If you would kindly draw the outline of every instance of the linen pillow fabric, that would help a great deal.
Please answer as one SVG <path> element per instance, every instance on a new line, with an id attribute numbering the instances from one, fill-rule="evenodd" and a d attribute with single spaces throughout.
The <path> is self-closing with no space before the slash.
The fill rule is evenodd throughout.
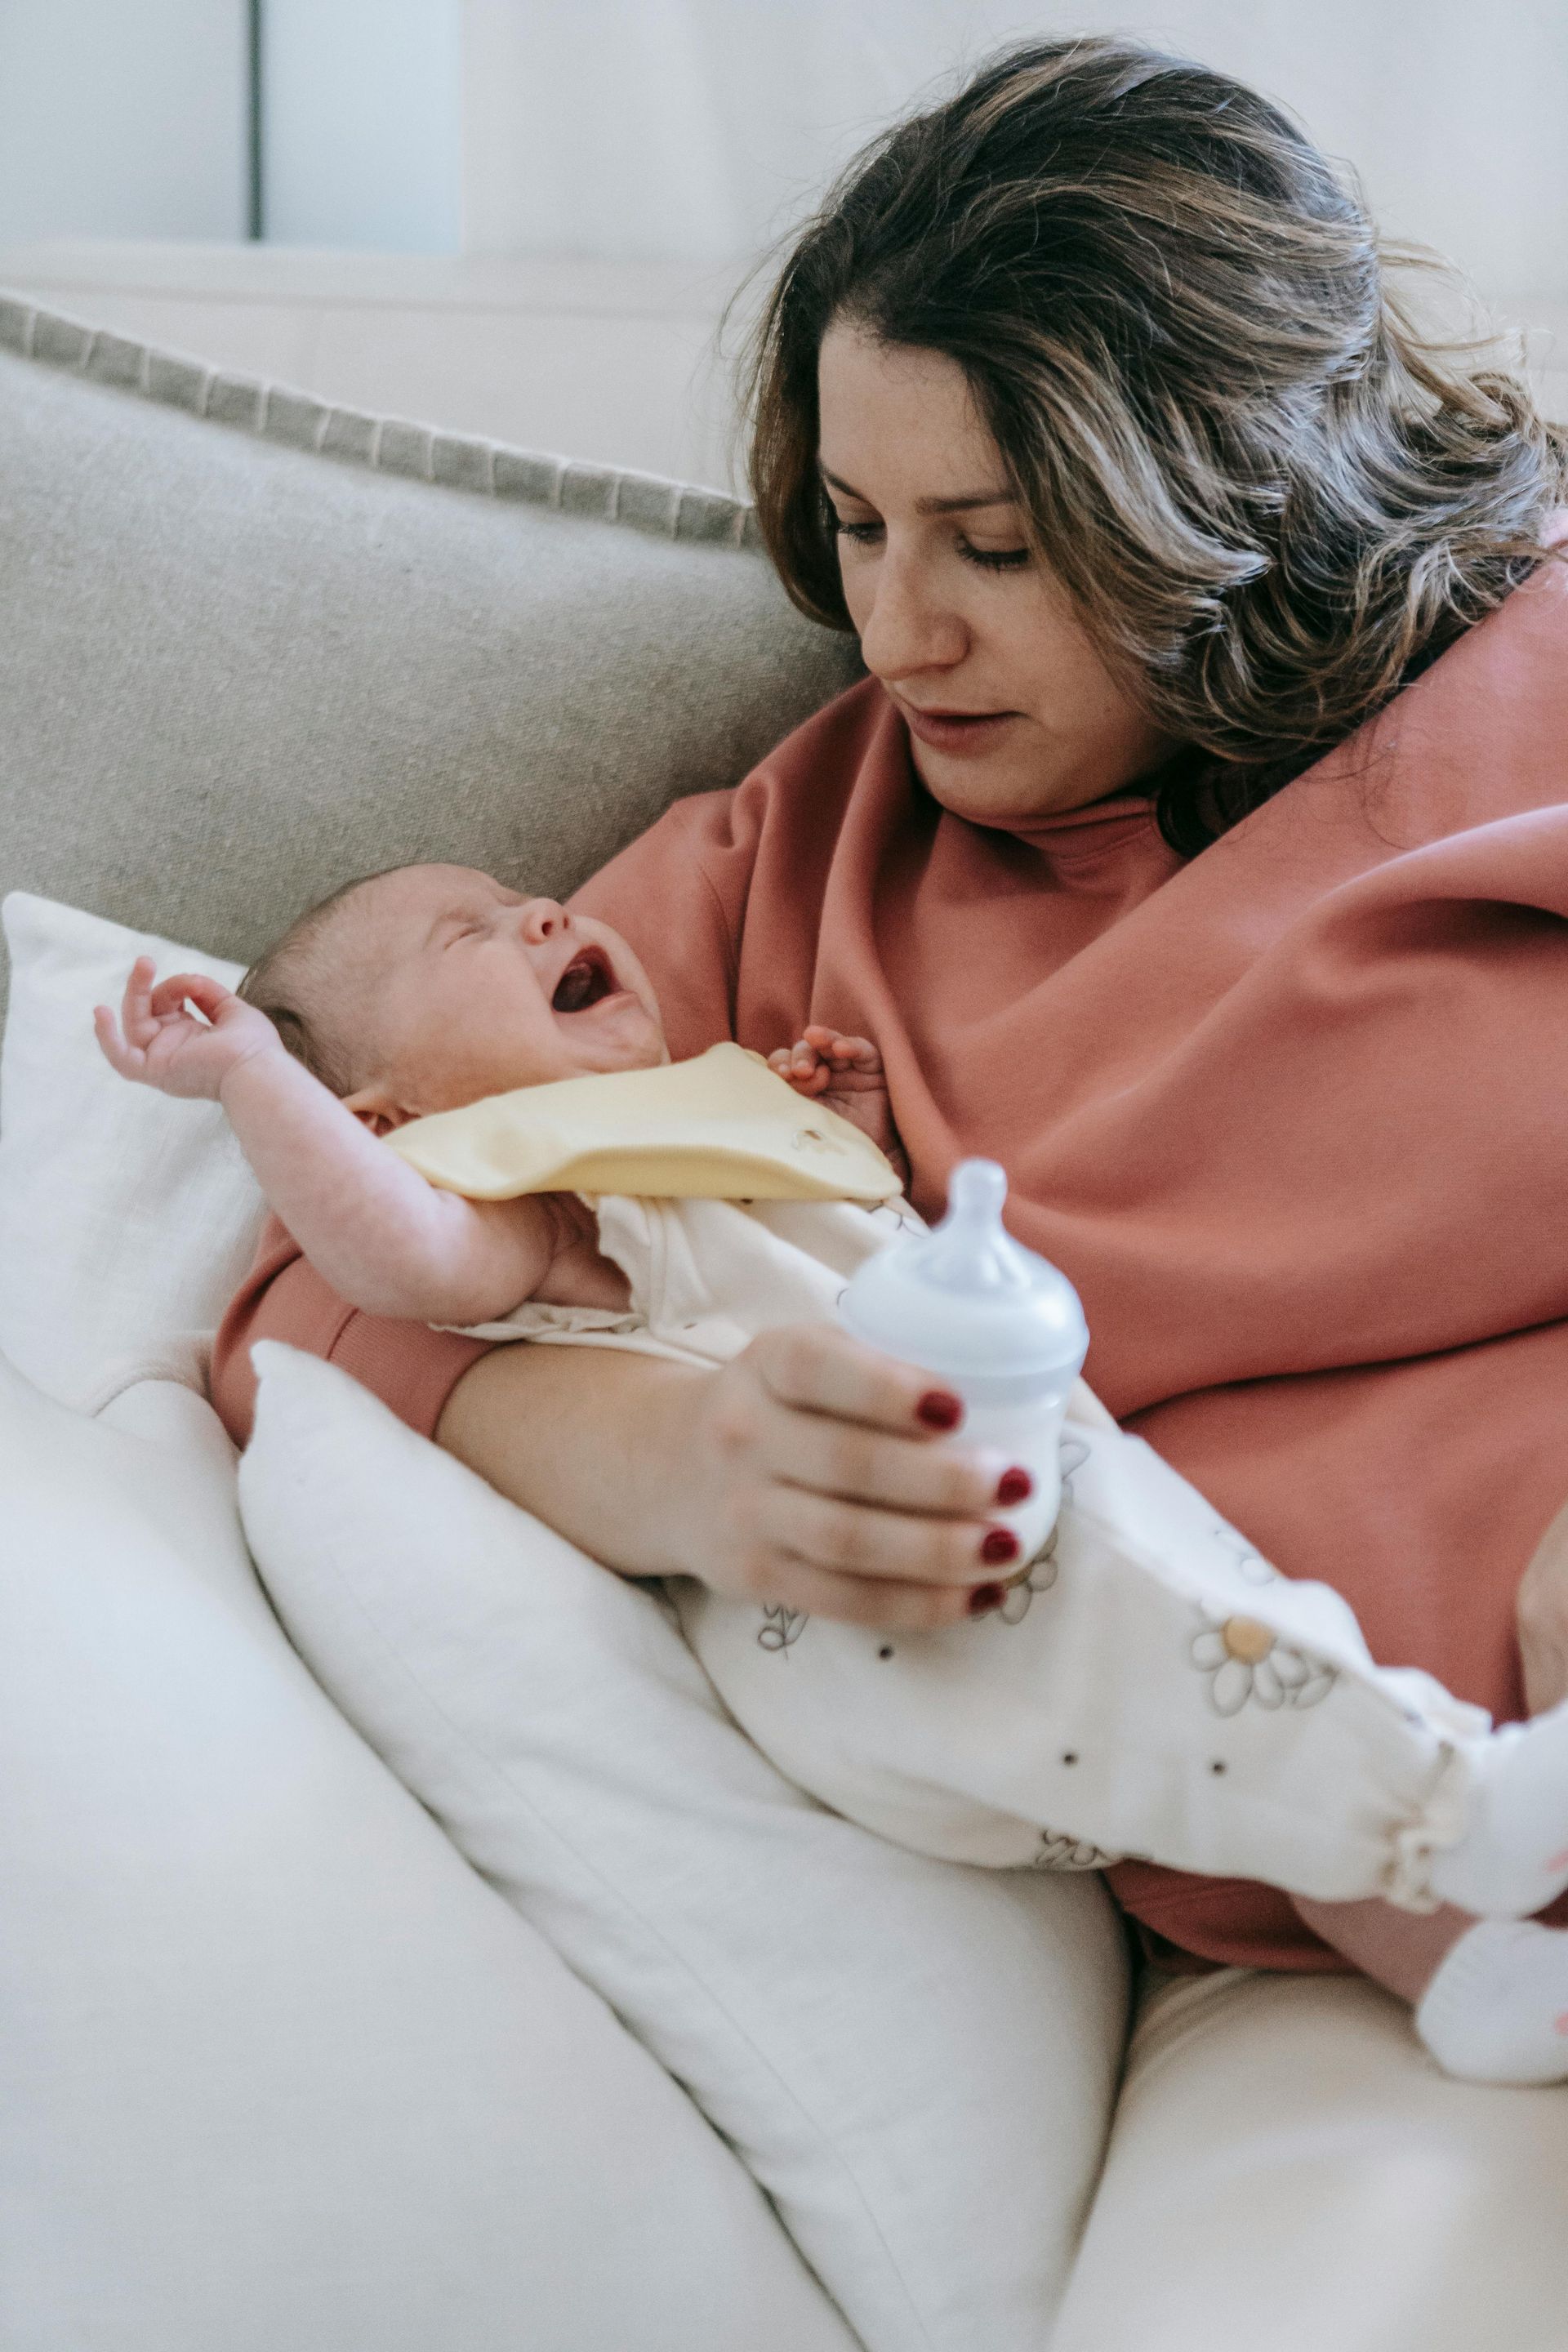
<path id="1" fill-rule="evenodd" d="M 237 1524 L 232 1450 L 209 1406 L 185 1388 L 144 1382 L 92 1422 L 52 1403 L 0 1360 L 0 2340 L 10 2352 L 853 2352 L 852 2340 L 750 2179 L 673 2083 L 524 1923 L 496 1898 L 337 1714 L 290 1651 L 253 1579 Z"/>
<path id="2" fill-rule="evenodd" d="M 201 1384 L 205 1344 L 253 1255 L 263 1213 L 258 1189 L 217 1104 L 175 1100 L 119 1078 L 98 1050 L 90 1017 L 95 1002 L 118 1003 L 134 957 L 152 953 L 161 975 L 191 968 L 236 985 L 240 966 L 20 891 L 0 906 L 11 966 L 10 1005 L 0 1052 L 0 1349 L 49 1394 L 85 1409 L 137 1374 L 159 1371 Z"/>
<path id="3" fill-rule="evenodd" d="M 856 642 L 795 612 L 738 504 L 698 489 L 341 410 L 35 310 L 0 294 L 0 504 L 6 526 L 0 579 L 0 893 L 22 887 L 252 960 L 303 904 L 370 870 L 422 859 L 454 859 L 563 898 L 661 814 L 675 794 L 731 786 L 794 728 L 860 675 Z"/>
<path id="4" fill-rule="evenodd" d="M 745 2159 L 871 2352 L 1037 2352 L 1045 2341 L 1107 2126 L 1126 1993 L 1121 1941 L 1099 1882 L 965 1870 L 907 1853 L 826 1811 L 780 1777 L 727 1717 L 659 1599 L 609 1574 L 405 1426 L 335 1367 L 263 1342 L 257 1430 L 240 1470 L 241 1513 L 265 1584 L 293 1640 L 328 1692 L 468 1856 L 661 2059 Z"/>

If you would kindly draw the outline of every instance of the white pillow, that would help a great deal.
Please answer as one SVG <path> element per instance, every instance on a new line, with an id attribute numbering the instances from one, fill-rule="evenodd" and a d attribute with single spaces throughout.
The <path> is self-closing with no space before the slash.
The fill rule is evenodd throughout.
<path id="1" fill-rule="evenodd" d="M 871 2352 L 1037 2352 L 1047 2337 L 1110 2114 L 1127 1992 L 1121 1937 L 1099 1882 L 963 1869 L 903 1852 L 822 1809 L 778 1775 L 728 1717 L 658 1598 L 616 1578 L 512 1507 L 332 1366 L 263 1342 L 257 1430 L 240 1471 L 242 1517 L 265 1584 L 293 1640 L 329 1693 L 474 1864 L 661 2059 L 745 2159 Z"/>
<path id="2" fill-rule="evenodd" d="M 236 985 L 241 967 L 26 893 L 11 893 L 0 909 L 10 956 L 10 1001 L 0 1059 L 0 1350 L 49 1394 L 86 1409 L 139 1372 L 162 1372 L 198 1383 L 205 1378 L 205 1345 L 253 1255 L 263 1212 L 256 1182 L 216 1104 L 179 1101 L 119 1078 L 100 1055 L 92 1032 L 93 1003 L 118 1003 L 134 957 L 153 954 L 161 975 L 193 968 Z"/>
<path id="3" fill-rule="evenodd" d="M 232 1451 L 210 1408 L 186 1389 L 150 1382 L 125 1391 L 96 1423 L 47 1401 L 0 1361 L 0 2338 L 10 2352 L 511 2352 L 523 2340 L 539 2352 L 854 2352 L 849 2336 L 745 2173 L 667 2075 L 528 1926 L 500 1902 L 335 1711 L 288 1646 L 249 1570 L 237 1521 Z"/>

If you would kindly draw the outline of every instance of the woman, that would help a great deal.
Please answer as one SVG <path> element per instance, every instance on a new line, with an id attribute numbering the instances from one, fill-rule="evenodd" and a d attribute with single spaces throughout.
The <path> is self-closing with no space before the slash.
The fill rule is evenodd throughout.
<path id="1" fill-rule="evenodd" d="M 1008 1164 L 1016 1231 L 1070 1273 L 1086 1301 L 1098 1391 L 1282 1567 L 1345 1591 L 1380 1658 L 1420 1664 L 1503 1717 L 1521 1712 L 1514 1591 L 1568 1484 L 1568 1251 L 1555 1242 L 1568 1135 L 1556 1102 L 1568 914 L 1568 589 L 1544 551 L 1563 491 L 1563 451 L 1513 381 L 1453 373 L 1401 321 L 1361 208 L 1276 110 L 1225 78 L 1111 40 L 1022 49 L 862 158 L 790 256 L 757 342 L 753 476 L 763 535 L 795 602 L 858 637 L 870 678 L 804 728 L 737 791 L 680 803 L 575 902 L 628 931 L 650 969 L 678 1055 L 730 1035 L 766 1052 L 819 1020 L 879 1045 L 921 1208 L 937 1209 L 953 1160 L 979 1150 Z M 499 1486 L 609 1564 L 882 1626 L 944 1624 L 987 1602 L 988 1481 L 953 1444 L 952 1400 L 825 1328 L 773 1332 L 720 1373 L 574 1350 L 499 1350 L 350 1315 L 282 1240 L 261 1261 L 221 1334 L 216 1387 L 232 1427 L 248 1412 L 246 1342 L 275 1335 L 332 1355 Z M 1341 1966 L 1277 1895 L 1123 1865 L 1116 1891 L 1159 1948 L 1296 1973 Z M 1157 2343 L 1093 2236 L 1065 2336 Z M 1219 2020 L 1237 1979 L 1172 1993 L 1168 2011 Z M 1472 2094 L 1436 2084 L 1459 2149 L 1480 2146 Z M 1228 2341 L 1212 2296 L 1194 2342 Z"/>

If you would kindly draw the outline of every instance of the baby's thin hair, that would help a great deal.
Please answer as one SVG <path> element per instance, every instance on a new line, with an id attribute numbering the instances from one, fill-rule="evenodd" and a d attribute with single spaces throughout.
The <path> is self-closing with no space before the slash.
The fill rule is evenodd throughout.
<path id="1" fill-rule="evenodd" d="M 320 949 L 334 918 L 353 896 L 370 883 L 405 868 L 396 866 L 353 877 L 302 912 L 246 972 L 236 993 L 274 1023 L 285 1049 L 341 1099 L 354 1090 L 355 1074 L 344 1039 L 329 1034 L 305 1001 L 317 992 L 323 970 Z"/>

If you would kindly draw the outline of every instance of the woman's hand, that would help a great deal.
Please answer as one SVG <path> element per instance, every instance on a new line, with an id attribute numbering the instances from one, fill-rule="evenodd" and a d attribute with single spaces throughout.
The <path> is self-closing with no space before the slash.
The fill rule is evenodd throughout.
<path id="1" fill-rule="evenodd" d="M 453 1390 L 437 1431 L 438 1441 L 510 1497 L 605 1564 L 629 1575 L 688 1574 L 731 1596 L 893 1631 L 950 1625 L 1000 1603 L 1003 1583 L 1021 1565 L 1016 1537 L 990 1516 L 1026 1499 L 1027 1477 L 995 1451 L 951 1444 L 960 1410 L 927 1375 L 878 1355 L 826 1323 L 764 1333 L 730 1363 L 709 1373 L 626 1351 L 528 1346 L 498 1349 L 476 1363 Z"/>
<path id="2" fill-rule="evenodd" d="M 1018 1564 L 1017 1538 L 986 1517 L 994 1507 L 1024 1499 L 1026 1475 L 994 1451 L 941 1443 L 962 1417 L 958 1402 L 921 1372 L 881 1356 L 827 1325 L 800 1325 L 764 1333 L 712 1378 L 695 1416 L 685 1480 L 685 1568 L 718 1592 L 849 1622 L 905 1630 L 950 1624 L 999 1601 L 998 1582 Z"/>

